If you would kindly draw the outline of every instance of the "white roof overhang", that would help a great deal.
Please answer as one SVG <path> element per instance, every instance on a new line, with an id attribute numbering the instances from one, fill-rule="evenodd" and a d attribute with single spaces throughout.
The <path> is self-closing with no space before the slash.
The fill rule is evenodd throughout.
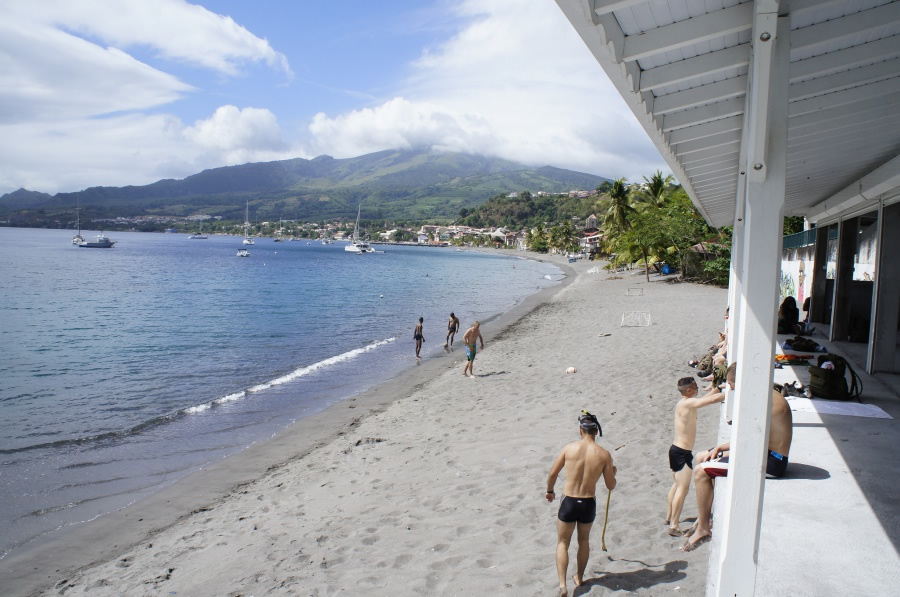
<path id="1" fill-rule="evenodd" d="M 556 0 L 559 5 L 657 147 L 701 213 L 714 226 L 731 225 L 734 221 L 742 156 L 746 156 L 752 131 L 744 129 L 752 62 L 753 0 Z M 785 215 L 807 215 L 813 221 L 826 218 L 898 185 L 900 145 L 900 0 L 769 0 L 782 16 L 790 17 L 790 73 Z"/>

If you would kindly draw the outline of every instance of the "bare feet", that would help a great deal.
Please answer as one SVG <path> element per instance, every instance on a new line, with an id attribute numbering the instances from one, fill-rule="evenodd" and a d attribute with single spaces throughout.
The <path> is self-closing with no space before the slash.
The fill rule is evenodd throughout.
<path id="1" fill-rule="evenodd" d="M 673 528 L 671 526 L 668 530 L 668 535 L 674 537 L 680 537 L 684 536 L 684 533 L 678 528 Z"/>
<path id="2" fill-rule="evenodd" d="M 559 592 L 559 596 L 562 597 L 568 597 L 568 594 L 567 587 L 562 586 L 564 587 L 560 587 Z"/>
<path id="3" fill-rule="evenodd" d="M 572 578 L 574 583 L 576 587 L 582 586 L 583 582 L 583 579 L 578 576 L 577 574 L 573 574 Z"/>
<path id="4" fill-rule="evenodd" d="M 710 541 L 712 537 L 710 533 L 703 535 L 697 538 L 696 533 L 691 537 L 684 543 L 680 549 L 680 551 L 684 552 L 688 552 L 692 551 L 696 549 L 701 545 Z"/>

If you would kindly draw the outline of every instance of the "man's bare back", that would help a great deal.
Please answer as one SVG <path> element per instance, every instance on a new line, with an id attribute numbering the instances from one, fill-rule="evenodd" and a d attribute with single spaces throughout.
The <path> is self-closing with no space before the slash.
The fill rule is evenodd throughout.
<path id="1" fill-rule="evenodd" d="M 615 479 L 612 473 L 612 460 L 608 451 L 598 444 L 591 437 L 582 440 L 569 443 L 562 450 L 561 456 L 564 462 L 566 479 L 563 491 L 565 496 L 588 498 L 595 497 L 597 483 L 608 467 L 609 475 L 605 478 L 608 488 L 612 489 L 615 485 Z M 613 487 L 608 487 L 611 481 Z"/>

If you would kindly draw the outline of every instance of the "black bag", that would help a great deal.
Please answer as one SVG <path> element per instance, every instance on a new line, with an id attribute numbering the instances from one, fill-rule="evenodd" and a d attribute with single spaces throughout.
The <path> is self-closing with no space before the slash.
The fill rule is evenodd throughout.
<path id="1" fill-rule="evenodd" d="M 797 335 L 791 340 L 787 340 L 790 346 L 790 350 L 798 352 L 814 352 L 818 350 L 819 346 L 815 341 Z"/>
<path id="2" fill-rule="evenodd" d="M 862 382 L 858 376 L 846 360 L 838 355 L 830 354 L 825 354 L 818 357 L 816 366 L 809 366 L 810 379 L 809 388 L 815 397 L 839 400 L 848 400 L 853 399 L 860 400 L 862 389 Z M 830 361 L 834 365 L 834 369 L 824 369 L 820 366 L 826 361 Z M 846 374 L 849 370 L 850 376 L 850 386 L 848 386 Z"/>

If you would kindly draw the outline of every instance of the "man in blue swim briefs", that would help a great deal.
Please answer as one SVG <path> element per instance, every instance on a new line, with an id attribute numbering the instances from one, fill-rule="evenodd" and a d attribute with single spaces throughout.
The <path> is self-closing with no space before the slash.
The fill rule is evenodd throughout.
<path id="1" fill-rule="evenodd" d="M 484 341 L 480 332 L 480 323 L 476 320 L 472 326 L 463 334 L 463 341 L 466 347 L 466 352 L 467 360 L 464 368 L 463 375 L 474 377 L 473 367 L 476 354 L 476 345 L 480 340 L 481 348 L 484 349 Z"/>
<path id="2" fill-rule="evenodd" d="M 568 563 L 568 550 L 573 532 L 577 529 L 577 569 L 573 579 L 576 587 L 581 586 L 589 555 L 589 534 L 596 515 L 596 485 L 602 475 L 609 491 L 616 487 L 616 470 L 610 453 L 596 442 L 596 437 L 603 434 L 597 417 L 584 410 L 578 420 L 580 440 L 568 443 L 559 454 L 552 466 L 547 482 L 546 500 L 551 503 L 555 497 L 554 487 L 559 473 L 565 468 L 565 484 L 558 514 L 558 536 L 556 559 L 561 597 L 568 596 L 566 578 Z"/>
<path id="3" fill-rule="evenodd" d="M 680 549 L 686 552 L 692 551 L 711 539 L 711 512 L 714 499 L 714 477 L 727 476 L 730 447 L 729 442 L 717 446 L 709 451 L 698 454 L 697 459 L 698 464 L 694 473 L 694 480 L 698 509 L 698 520 L 689 532 L 689 538 Z M 790 408 L 782 393 L 772 390 L 772 407 L 769 423 L 766 475 L 768 479 L 784 476 L 788 463 L 788 456 L 792 440 L 792 416 Z M 726 379 L 733 391 L 736 372 L 735 365 L 731 364 L 726 374 Z"/>

